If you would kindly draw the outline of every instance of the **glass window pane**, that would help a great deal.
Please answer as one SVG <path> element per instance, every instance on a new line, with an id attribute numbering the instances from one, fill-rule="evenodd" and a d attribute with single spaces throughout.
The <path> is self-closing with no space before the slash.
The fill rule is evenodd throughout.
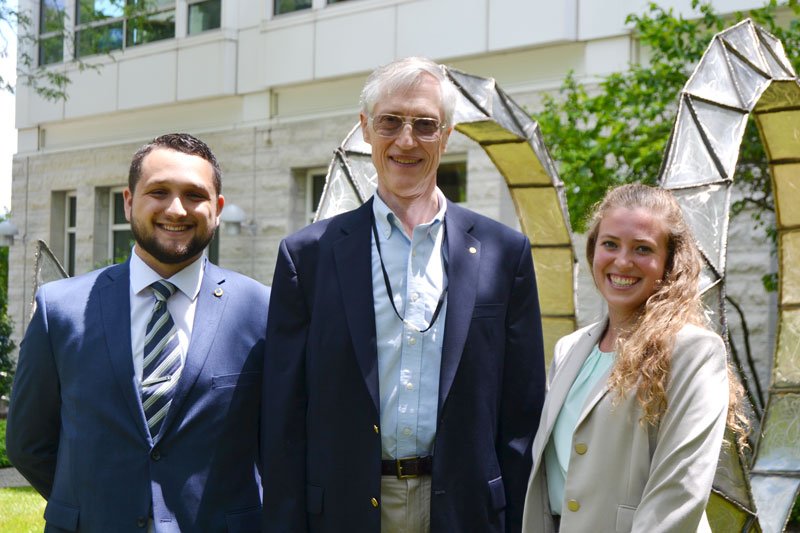
<path id="1" fill-rule="evenodd" d="M 68 213 L 68 224 L 69 228 L 76 228 L 76 214 L 77 200 L 76 196 L 69 196 Z"/>
<path id="2" fill-rule="evenodd" d="M 115 192 L 113 200 L 114 209 L 114 213 L 113 224 L 123 224 L 127 222 L 125 215 L 124 204 L 124 197 L 122 192 Z"/>
<path id="3" fill-rule="evenodd" d="M 69 233 L 68 236 L 68 253 L 67 251 L 68 259 L 66 268 L 68 276 L 74 276 L 75 272 L 75 259 L 76 237 L 75 233 Z"/>
<path id="4" fill-rule="evenodd" d="M 209 244 L 207 248 L 207 256 L 210 261 L 215 264 L 218 264 L 219 258 L 219 247 L 220 231 L 217 230 L 214 235 L 213 239 Z"/>
<path id="5" fill-rule="evenodd" d="M 199 33 L 207 30 L 219 28 L 221 24 L 221 0 L 211 0 L 189 5 L 189 15 L 188 34 L 194 34 Z"/>
<path id="6" fill-rule="evenodd" d="M 274 13 L 277 15 L 291 12 L 303 9 L 311 8 L 312 4 L 312 0 L 275 0 L 274 9 Z"/>
<path id="7" fill-rule="evenodd" d="M 126 45 L 131 46 L 171 38 L 175 35 L 175 10 L 169 10 L 147 16 L 135 17 L 127 20 L 127 38 Z"/>
<path id="8" fill-rule="evenodd" d="M 133 233 L 129 230 L 119 230 L 113 232 L 113 263 L 119 263 L 124 262 L 129 256 L 134 242 Z"/>
<path id="9" fill-rule="evenodd" d="M 77 9 L 77 23 L 82 24 L 103 19 L 121 17 L 124 13 L 124 0 L 78 0 Z"/>
<path id="10" fill-rule="evenodd" d="M 312 210 L 316 210 L 321 198 L 325 183 L 326 174 L 316 174 L 312 176 L 313 181 L 312 200 Z"/>
<path id="11" fill-rule="evenodd" d="M 466 202 L 466 162 L 454 162 L 452 163 L 441 163 L 437 172 L 437 184 L 447 198 L 451 201 L 458 203 Z"/>
<path id="12" fill-rule="evenodd" d="M 39 65 L 42 66 L 63 61 L 63 38 L 59 35 L 57 36 L 40 40 L 39 49 Z"/>
<path id="13" fill-rule="evenodd" d="M 40 11 L 41 16 L 40 21 L 40 34 L 63 30 L 64 26 L 65 0 L 42 0 Z"/>
<path id="14" fill-rule="evenodd" d="M 123 36 L 123 24 L 122 21 L 114 23 L 87 29 L 76 32 L 76 57 L 81 57 L 94 54 L 108 52 L 122 48 Z"/>
<path id="15" fill-rule="evenodd" d="M 347 0 L 327 0 L 327 3 L 330 4 L 338 3 L 346 1 L 349 1 Z"/>

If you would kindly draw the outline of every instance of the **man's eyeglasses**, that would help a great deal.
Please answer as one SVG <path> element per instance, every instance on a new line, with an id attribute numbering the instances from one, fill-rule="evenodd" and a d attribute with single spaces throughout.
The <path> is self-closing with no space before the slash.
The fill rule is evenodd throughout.
<path id="1" fill-rule="evenodd" d="M 425 142 L 429 142 L 438 140 L 444 127 L 437 119 L 426 117 L 415 117 L 401 116 L 390 114 L 382 114 L 370 118 L 374 131 L 382 137 L 393 138 L 399 135 L 402 130 L 407 123 L 411 125 L 413 135 L 420 141 Z"/>

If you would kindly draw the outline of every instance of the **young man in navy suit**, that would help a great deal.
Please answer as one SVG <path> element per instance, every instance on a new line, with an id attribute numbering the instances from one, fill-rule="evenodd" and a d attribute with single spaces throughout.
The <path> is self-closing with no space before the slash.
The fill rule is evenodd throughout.
<path id="1" fill-rule="evenodd" d="M 525 493 L 531 465 L 530 446 L 537 427 L 544 395 L 542 334 L 530 244 L 524 235 L 447 201 L 436 185 L 437 168 L 453 125 L 456 90 L 437 64 L 422 58 L 406 58 L 377 69 L 369 78 L 362 93 L 361 127 L 379 177 L 376 195 L 362 207 L 303 229 L 281 242 L 273 283 L 273 305 L 269 319 L 262 405 L 262 447 L 265 531 L 278 533 L 329 532 L 519 532 Z"/>
<path id="2" fill-rule="evenodd" d="M 7 430 L 7 453 L 13 463 L 47 501 L 45 531 L 116 532 L 259 532 L 261 525 L 260 477 L 257 469 L 260 395 L 269 289 L 252 280 L 209 263 L 203 253 L 218 226 L 224 199 L 220 192 L 220 169 L 212 152 L 203 142 L 187 134 L 169 134 L 146 144 L 133 156 L 128 187 L 124 192 L 126 214 L 136 242 L 128 262 L 41 286 L 36 297 L 36 310 L 22 342 L 10 405 Z"/>

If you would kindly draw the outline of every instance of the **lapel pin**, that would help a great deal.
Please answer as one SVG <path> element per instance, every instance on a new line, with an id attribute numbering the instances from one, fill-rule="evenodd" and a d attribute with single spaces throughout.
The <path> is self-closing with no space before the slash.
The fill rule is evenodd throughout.
<path id="1" fill-rule="evenodd" d="M 223 293 L 223 292 L 222 288 L 219 288 L 219 287 L 214 290 L 214 295 L 217 297 L 221 297 Z"/>
<path id="2" fill-rule="evenodd" d="M 475 254 L 477 253 L 477 249 L 473 246 L 470 246 L 468 250 L 470 254 Z"/>

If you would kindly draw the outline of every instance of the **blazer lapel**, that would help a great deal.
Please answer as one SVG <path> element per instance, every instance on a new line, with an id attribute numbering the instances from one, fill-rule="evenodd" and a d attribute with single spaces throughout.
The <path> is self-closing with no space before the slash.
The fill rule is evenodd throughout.
<path id="1" fill-rule="evenodd" d="M 194 385 L 207 359 L 218 329 L 228 298 L 233 297 L 224 290 L 225 277 L 223 271 L 206 260 L 202 282 L 197 298 L 197 304 L 191 337 L 185 359 L 183 368 L 169 409 L 158 435 L 154 440 L 159 440 L 164 435 L 179 412 L 189 392 Z"/>
<path id="2" fill-rule="evenodd" d="M 586 400 L 576 423 L 576 430 L 595 406 L 608 391 L 608 379 L 614 367 L 613 363 L 598 380 Z M 596 330 L 593 336 L 593 342 L 590 346 L 590 349 L 594 344 L 598 343 L 607 323 L 607 319 L 600 322 L 601 328 Z"/>
<path id="3" fill-rule="evenodd" d="M 131 343 L 129 261 L 109 268 L 100 276 L 107 276 L 108 283 L 100 289 L 100 305 L 107 351 L 113 370 L 114 376 L 120 387 L 125 403 L 143 438 L 149 441 L 150 437 L 141 403 L 141 397 L 134 371 Z"/>
<path id="4" fill-rule="evenodd" d="M 448 283 L 447 305 L 441 363 L 439 393 L 439 414 L 441 412 L 453 382 L 463 351 L 475 303 L 481 254 L 481 242 L 469 233 L 473 225 L 469 213 L 448 201 L 445 222 L 447 235 Z"/>
<path id="5" fill-rule="evenodd" d="M 377 411 L 380 412 L 376 333 L 373 296 L 371 257 L 371 238 L 372 198 L 343 222 L 340 229 L 343 235 L 341 239 L 333 243 L 333 251 L 345 314 L 356 358 L 366 385 Z"/>
<path id="6" fill-rule="evenodd" d="M 588 357 L 594 345 L 598 343 L 607 323 L 603 320 L 587 330 L 575 343 L 565 356 L 565 360 L 551 379 L 552 386 L 548 392 L 543 410 L 543 414 L 540 424 L 541 439 L 537 437 L 533 452 L 534 462 L 538 461 L 542 455 L 545 446 L 549 439 L 558 416 L 569 392 L 582 366 Z"/>

